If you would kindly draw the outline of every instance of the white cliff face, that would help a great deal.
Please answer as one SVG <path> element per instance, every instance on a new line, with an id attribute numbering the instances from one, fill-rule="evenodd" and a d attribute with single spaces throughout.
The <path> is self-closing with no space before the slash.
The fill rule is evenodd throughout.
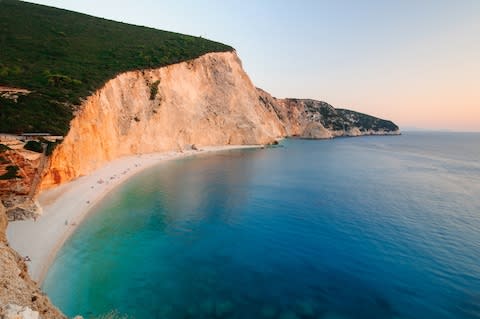
<path id="1" fill-rule="evenodd" d="M 63 142 L 54 152 L 39 189 L 49 188 L 89 173 L 116 158 L 128 155 L 167 151 L 180 151 L 195 146 L 239 144 L 267 144 L 286 136 L 321 139 L 345 136 L 399 134 L 399 130 L 391 130 L 395 125 L 390 122 L 347 110 L 337 110 L 327 103 L 313 100 L 289 99 L 276 99 L 263 90 L 256 89 L 245 72 L 235 52 L 208 53 L 196 59 L 157 69 L 126 72 L 109 81 L 85 101 L 70 124 L 70 130 Z M 367 123 L 373 121 L 378 124 L 365 127 L 360 124 L 362 120 Z"/>
<path id="2" fill-rule="evenodd" d="M 259 97 L 258 92 L 242 68 L 240 61 L 234 52 L 210 53 L 194 60 L 152 70 L 126 72 L 107 82 L 104 87 L 88 98 L 83 104 L 79 112 L 72 121 L 70 130 L 63 142 L 55 151 L 40 188 L 47 188 L 89 173 L 105 163 L 121 156 L 162 151 L 177 151 L 189 148 L 193 145 L 266 144 L 286 135 L 285 129 L 274 109 L 266 106 Z M 158 83 L 158 91 L 155 95 L 155 88 Z"/>

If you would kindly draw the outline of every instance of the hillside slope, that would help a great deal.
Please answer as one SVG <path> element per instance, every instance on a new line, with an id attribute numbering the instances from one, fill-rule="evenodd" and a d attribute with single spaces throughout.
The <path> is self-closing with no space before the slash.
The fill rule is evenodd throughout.
<path id="1" fill-rule="evenodd" d="M 69 124 L 74 112 L 85 98 L 101 87 L 104 83 L 118 74 L 131 70 L 156 68 L 196 58 L 206 53 L 232 51 L 232 47 L 198 37 L 190 36 L 111 21 L 65 10 L 13 0 L 1 0 L 0 7 L 0 132 L 46 132 L 58 135 L 64 135 L 68 132 Z M 27 89 L 31 93 L 9 94 L 2 87 Z"/>

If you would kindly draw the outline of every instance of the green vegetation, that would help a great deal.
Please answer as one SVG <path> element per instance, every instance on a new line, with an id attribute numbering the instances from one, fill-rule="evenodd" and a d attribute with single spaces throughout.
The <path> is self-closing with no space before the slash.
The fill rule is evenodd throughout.
<path id="1" fill-rule="evenodd" d="M 59 9 L 13 0 L 0 0 L 0 86 L 8 86 L 28 89 L 33 93 L 19 96 L 18 101 L 0 97 L 0 132 L 18 133 L 25 132 L 46 132 L 64 136 L 68 130 L 73 107 L 80 104 L 82 99 L 88 96 L 110 79 L 123 72 L 131 70 L 159 67 L 195 58 L 209 52 L 232 51 L 231 47 L 201 38 L 121 23 Z M 150 95 L 154 98 L 159 88 L 152 85 Z"/>
<path id="2" fill-rule="evenodd" d="M 43 147 L 41 143 L 37 141 L 35 141 L 31 140 L 33 141 L 29 141 L 24 145 L 24 149 L 25 149 L 39 153 L 43 153 Z"/>
<path id="3" fill-rule="evenodd" d="M 58 141 L 54 142 L 46 141 L 46 153 L 45 151 L 46 156 L 48 156 L 52 155 L 54 150 L 59 143 Z"/>
<path id="4" fill-rule="evenodd" d="M 158 80 L 151 84 L 150 85 L 150 100 L 154 100 L 158 92 L 158 86 L 160 82 L 159 80 Z"/>
<path id="5" fill-rule="evenodd" d="M 5 158 L 6 157 L 0 156 L 0 165 L 7 164 L 11 162 Z"/>
<path id="6" fill-rule="evenodd" d="M 17 173 L 20 167 L 11 165 L 6 167 L 7 171 L 6 173 L 0 176 L 0 180 L 5 180 L 17 178 L 19 178 L 22 176 L 18 176 Z"/>
<path id="7" fill-rule="evenodd" d="M 372 130 L 384 130 L 388 132 L 398 131 L 399 127 L 391 121 L 378 118 L 373 116 L 358 112 L 344 109 L 337 109 L 338 113 L 344 118 L 349 118 L 354 119 L 353 124 L 358 127 L 361 131 Z"/>
<path id="8" fill-rule="evenodd" d="M 0 153 L 2 153 L 6 151 L 12 149 L 6 145 L 2 144 L 0 144 Z"/>

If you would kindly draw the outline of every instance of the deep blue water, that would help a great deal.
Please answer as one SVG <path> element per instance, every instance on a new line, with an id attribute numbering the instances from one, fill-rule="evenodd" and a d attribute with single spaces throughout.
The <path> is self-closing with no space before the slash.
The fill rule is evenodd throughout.
<path id="1" fill-rule="evenodd" d="M 106 197 L 61 250 L 44 283 L 44 289 L 58 306 L 69 315 L 98 315 L 114 309 L 137 318 L 329 318 L 408 318 L 413 319 L 480 318 L 480 134 L 426 133 L 407 133 L 398 137 L 375 137 L 345 138 L 325 141 L 285 140 L 280 148 L 233 151 L 164 163 L 135 176 Z"/>

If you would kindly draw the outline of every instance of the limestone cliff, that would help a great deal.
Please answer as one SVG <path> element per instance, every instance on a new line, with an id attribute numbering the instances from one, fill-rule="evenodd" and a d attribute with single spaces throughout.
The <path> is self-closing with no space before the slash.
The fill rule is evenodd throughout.
<path id="1" fill-rule="evenodd" d="M 42 181 L 40 189 L 48 188 L 89 173 L 109 161 L 127 155 L 164 151 L 179 151 L 190 148 L 194 145 L 258 144 L 268 144 L 281 137 L 296 136 L 307 138 L 330 138 L 338 136 L 351 136 L 381 134 L 398 134 L 398 128 L 394 123 L 352 111 L 336 109 L 327 103 L 313 100 L 287 99 L 276 99 L 266 92 L 254 87 L 235 52 L 208 53 L 196 59 L 157 69 L 127 72 L 119 75 L 106 83 L 103 87 L 85 101 L 71 123 L 69 132 L 62 143 L 54 152 Z"/>
<path id="2" fill-rule="evenodd" d="M 6 240 L 5 233 L 7 225 L 7 218 L 5 209 L 0 202 L 0 318 L 10 310 L 19 308 L 17 312 L 39 314 L 43 319 L 66 318 L 52 304 L 47 296 L 43 293 L 35 282 L 28 275 L 26 263 L 20 255 L 10 248 Z M 23 318 L 19 315 L 18 318 Z"/>
<path id="3" fill-rule="evenodd" d="M 399 127 L 390 121 L 381 119 L 368 115 L 345 109 L 337 109 L 325 102 L 308 99 L 282 99 L 277 101 L 280 116 L 284 122 L 287 129 L 291 135 L 306 138 L 330 138 L 342 136 L 383 135 L 395 135 L 399 134 Z"/>
<path id="4" fill-rule="evenodd" d="M 40 188 L 47 188 L 88 173 L 105 163 L 120 156 L 161 151 L 190 149 L 191 145 L 264 144 L 286 135 L 286 131 L 273 108 L 266 107 L 259 98 L 258 92 L 242 68 L 241 62 L 234 52 L 207 54 L 194 60 L 151 70 L 135 71 L 124 73 L 106 83 L 104 87 L 88 98 L 83 104 L 81 109 L 72 121 L 70 130 L 63 142 L 55 151 Z"/>

